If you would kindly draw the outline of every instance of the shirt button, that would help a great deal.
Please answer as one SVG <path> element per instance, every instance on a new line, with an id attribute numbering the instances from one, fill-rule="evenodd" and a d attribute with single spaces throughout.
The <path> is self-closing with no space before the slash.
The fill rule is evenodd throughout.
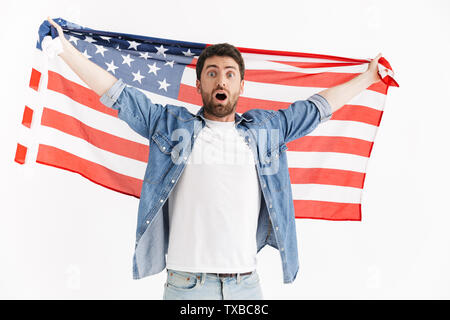
<path id="1" fill-rule="evenodd" d="M 278 231 L 280 229 L 277 227 L 275 227 L 275 230 Z"/>
<path id="2" fill-rule="evenodd" d="M 160 199 L 161 204 L 163 201 L 163 199 Z"/>
<path id="3" fill-rule="evenodd" d="M 172 183 L 176 182 L 174 181 L 176 180 L 171 180 Z"/>
<path id="4" fill-rule="evenodd" d="M 165 147 L 161 148 L 164 150 L 167 148 Z"/>
<path id="5" fill-rule="evenodd" d="M 281 248 L 281 251 L 284 251 L 284 248 Z"/>
<path id="6" fill-rule="evenodd" d="M 271 205 L 270 203 L 269 208 L 272 208 L 272 204 Z"/>
<path id="7" fill-rule="evenodd" d="M 187 160 L 187 157 L 184 157 L 184 160 Z"/>
<path id="8" fill-rule="evenodd" d="M 196 135 L 193 135 L 194 138 L 196 138 Z"/>
<path id="9" fill-rule="evenodd" d="M 151 221 L 147 220 L 146 223 L 149 224 L 149 222 Z"/>

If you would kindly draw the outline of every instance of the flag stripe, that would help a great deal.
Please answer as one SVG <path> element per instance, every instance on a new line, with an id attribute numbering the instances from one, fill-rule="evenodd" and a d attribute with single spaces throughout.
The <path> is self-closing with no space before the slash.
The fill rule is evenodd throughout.
<path id="1" fill-rule="evenodd" d="M 289 168 L 289 172 L 290 178 L 292 184 L 327 184 L 339 186 L 344 186 L 358 188 L 362 189 L 365 177 L 365 173 L 358 172 L 346 170 L 340 170 L 325 168 Z"/>
<path id="2" fill-rule="evenodd" d="M 326 201 L 304 200 L 294 200 L 295 217 L 298 218 L 324 219 L 329 220 L 342 220 L 357 221 L 361 220 L 361 204 L 355 203 L 339 203 Z"/>
<path id="3" fill-rule="evenodd" d="M 346 104 L 332 114 L 331 120 L 348 120 L 365 123 L 378 127 L 381 121 L 382 115 L 383 115 L 383 111 L 360 105 L 354 105 Z"/>
<path id="4" fill-rule="evenodd" d="M 309 73 L 291 72 L 267 70 L 246 70 L 245 77 L 245 81 L 250 81 L 264 83 L 301 87 L 309 87 L 326 88 L 338 85 L 348 81 L 359 75 L 360 74 L 348 73 L 337 73 L 323 72 L 315 74 Z M 383 84 L 384 85 L 371 86 L 366 89 L 371 90 L 384 94 L 387 92 L 387 85 Z"/>
<path id="5" fill-rule="evenodd" d="M 48 72 L 48 82 L 47 86 L 49 90 L 61 93 L 67 96 L 73 100 L 83 105 L 91 108 L 97 111 L 116 117 L 118 117 L 118 111 L 114 109 L 106 107 L 99 101 L 100 97 L 93 91 L 79 84 L 69 80 L 65 78 L 61 75 L 50 70 Z"/>
<path id="6" fill-rule="evenodd" d="M 33 109 L 32 109 L 27 106 L 25 106 L 22 120 L 22 124 L 27 127 L 30 128 L 31 126 L 33 115 Z"/>
<path id="7" fill-rule="evenodd" d="M 91 127 L 87 125 L 75 118 L 54 110 L 48 108 L 44 108 L 41 121 L 42 125 L 50 127 L 82 139 L 95 146 L 104 150 L 129 158 L 144 162 L 148 162 L 148 146 L 124 139 L 105 132 Z"/>
<path id="8" fill-rule="evenodd" d="M 341 170 L 345 170 L 359 172 L 365 172 L 367 162 L 367 158 L 358 155 L 342 153 L 328 152 L 311 152 L 289 151 L 289 149 L 286 153 L 289 168 L 325 168 Z"/>
<path id="9" fill-rule="evenodd" d="M 97 162 L 111 170 L 115 171 L 121 174 L 133 177 L 139 179 L 143 179 L 146 167 L 146 163 L 125 157 L 116 154 L 99 148 L 91 144 L 84 140 L 66 133 L 50 127 L 45 126 L 41 126 L 39 132 L 40 143 L 53 146 L 62 150 L 72 153 L 77 156 L 93 162 Z"/>
<path id="10" fill-rule="evenodd" d="M 142 180 L 121 174 L 107 168 L 95 162 L 90 161 L 66 151 L 62 150 L 50 145 L 40 144 L 36 161 L 38 163 L 53 166 L 62 169 L 77 173 L 94 182 L 102 186 L 119 192 L 137 197 L 139 197 L 142 186 Z"/>
<path id="11" fill-rule="evenodd" d="M 372 148 L 373 142 L 347 137 L 337 137 L 315 136 L 305 136 L 300 139 L 295 140 L 290 142 L 286 144 L 289 149 L 293 151 L 304 151 L 327 152 L 334 152 L 345 153 L 369 157 Z"/>
<path id="12" fill-rule="evenodd" d="M 292 195 L 294 200 L 309 200 L 326 201 L 348 203 L 361 203 L 361 189 L 357 188 L 342 186 L 329 185 L 319 184 L 292 184 Z"/>
<path id="13" fill-rule="evenodd" d="M 17 145 L 15 157 L 14 161 L 20 164 L 24 164 L 25 162 L 26 157 L 28 148 L 24 146 L 21 144 L 17 143 Z"/>
<path id="14" fill-rule="evenodd" d="M 32 68 L 32 70 L 30 78 L 29 87 L 35 90 L 36 91 L 38 91 L 39 87 L 39 85 L 41 77 L 41 72 L 40 72 L 34 68 Z"/>
<path id="15" fill-rule="evenodd" d="M 68 115 L 81 121 L 87 125 L 100 130 L 122 138 L 148 146 L 149 142 L 148 139 L 143 137 L 134 131 L 130 129 L 127 123 L 120 119 L 98 111 L 80 104 L 72 100 L 68 97 L 60 93 L 52 91 L 46 91 L 46 107 Z"/>

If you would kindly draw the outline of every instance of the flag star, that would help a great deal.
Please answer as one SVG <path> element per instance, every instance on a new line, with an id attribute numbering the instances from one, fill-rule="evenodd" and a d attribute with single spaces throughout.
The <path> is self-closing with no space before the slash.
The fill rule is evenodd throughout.
<path id="1" fill-rule="evenodd" d="M 156 66 L 156 62 L 154 62 L 153 65 L 149 65 L 148 63 L 149 71 L 148 73 L 155 73 L 153 74 L 157 75 L 157 71 L 161 69 Z"/>
<path id="2" fill-rule="evenodd" d="M 170 84 L 166 82 L 166 81 L 165 77 L 163 81 L 158 81 L 158 82 L 160 85 L 159 89 L 164 89 L 167 93 L 167 87 L 171 85 Z"/>
<path id="3" fill-rule="evenodd" d="M 104 36 L 100 36 L 100 38 L 109 42 L 110 42 L 111 37 Z"/>
<path id="4" fill-rule="evenodd" d="M 184 54 L 184 55 L 189 57 L 190 56 L 194 56 L 195 54 L 196 53 L 192 53 L 190 50 L 190 48 L 186 51 L 181 52 Z"/>
<path id="5" fill-rule="evenodd" d="M 108 50 L 104 47 L 100 45 L 95 45 L 97 49 L 95 53 L 97 53 L 95 54 L 100 53 L 104 58 L 104 52 Z"/>
<path id="6" fill-rule="evenodd" d="M 174 66 L 174 60 L 170 61 L 171 62 L 167 61 L 165 64 L 165 65 L 169 65 L 172 69 Z"/>
<path id="7" fill-rule="evenodd" d="M 128 42 L 130 46 L 129 45 L 128 49 L 132 48 L 136 50 L 137 50 L 137 46 L 141 44 L 140 43 L 133 41 L 126 41 Z"/>
<path id="8" fill-rule="evenodd" d="M 149 53 L 148 52 L 144 52 L 143 54 L 143 52 L 139 52 L 141 58 L 143 58 L 147 60 L 149 57 Z"/>
<path id="9" fill-rule="evenodd" d="M 117 45 L 116 50 L 121 51 L 120 47 L 121 46 Z"/>
<path id="10" fill-rule="evenodd" d="M 84 42 L 85 41 L 86 41 L 90 43 L 92 43 L 96 41 L 96 39 L 95 41 L 92 37 L 88 36 L 85 36 Z"/>
<path id="11" fill-rule="evenodd" d="M 114 61 L 112 59 L 111 63 L 108 64 L 106 61 L 106 64 L 108 67 L 107 71 L 112 71 L 114 75 L 115 73 L 115 69 L 117 69 L 119 68 L 114 65 Z"/>
<path id="12" fill-rule="evenodd" d="M 156 47 L 157 51 L 158 56 L 159 55 L 164 55 L 162 56 L 166 57 L 165 51 L 168 51 L 169 49 L 164 48 L 162 44 L 160 47 Z"/>
<path id="13" fill-rule="evenodd" d="M 78 42 L 79 38 L 75 37 L 71 35 L 70 34 L 69 43 L 70 41 L 74 42 L 75 45 L 77 45 L 77 40 Z"/>
<path id="14" fill-rule="evenodd" d="M 122 55 L 123 59 L 123 63 L 121 64 L 129 64 L 127 65 L 131 67 L 131 62 L 135 60 L 131 58 L 129 53 L 127 56 Z"/>
<path id="15" fill-rule="evenodd" d="M 84 54 L 82 55 L 89 59 L 92 58 L 92 57 L 88 55 L 87 50 L 86 48 L 82 54 Z"/>
<path id="16" fill-rule="evenodd" d="M 132 72 L 132 73 L 134 77 L 133 81 L 138 81 L 141 85 L 141 80 L 146 77 L 141 75 L 140 76 L 140 71 L 139 69 L 137 73 Z"/>

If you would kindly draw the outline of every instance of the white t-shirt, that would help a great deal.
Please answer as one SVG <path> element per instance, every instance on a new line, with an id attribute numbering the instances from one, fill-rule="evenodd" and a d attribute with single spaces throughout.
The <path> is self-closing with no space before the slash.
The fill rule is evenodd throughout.
<path id="1" fill-rule="evenodd" d="M 233 273 L 242 273 L 255 270 L 257 249 L 256 240 L 257 223 L 260 208 L 261 192 L 252 151 L 239 134 L 234 122 L 223 122 L 206 120 L 206 126 L 199 132 L 184 171 L 169 197 L 169 241 L 166 268 L 190 272 Z"/>

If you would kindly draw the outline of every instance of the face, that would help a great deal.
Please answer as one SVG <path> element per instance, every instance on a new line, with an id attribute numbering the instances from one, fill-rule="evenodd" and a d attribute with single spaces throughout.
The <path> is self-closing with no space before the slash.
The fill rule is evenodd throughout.
<path id="1" fill-rule="evenodd" d="M 239 67 L 233 58 L 226 56 L 214 56 L 205 60 L 204 66 L 201 74 L 200 81 L 198 79 L 196 83 L 198 92 L 201 94 L 206 118 L 218 121 L 234 121 L 234 115 L 236 106 L 239 96 L 243 91 L 244 81 L 240 79 Z"/>

